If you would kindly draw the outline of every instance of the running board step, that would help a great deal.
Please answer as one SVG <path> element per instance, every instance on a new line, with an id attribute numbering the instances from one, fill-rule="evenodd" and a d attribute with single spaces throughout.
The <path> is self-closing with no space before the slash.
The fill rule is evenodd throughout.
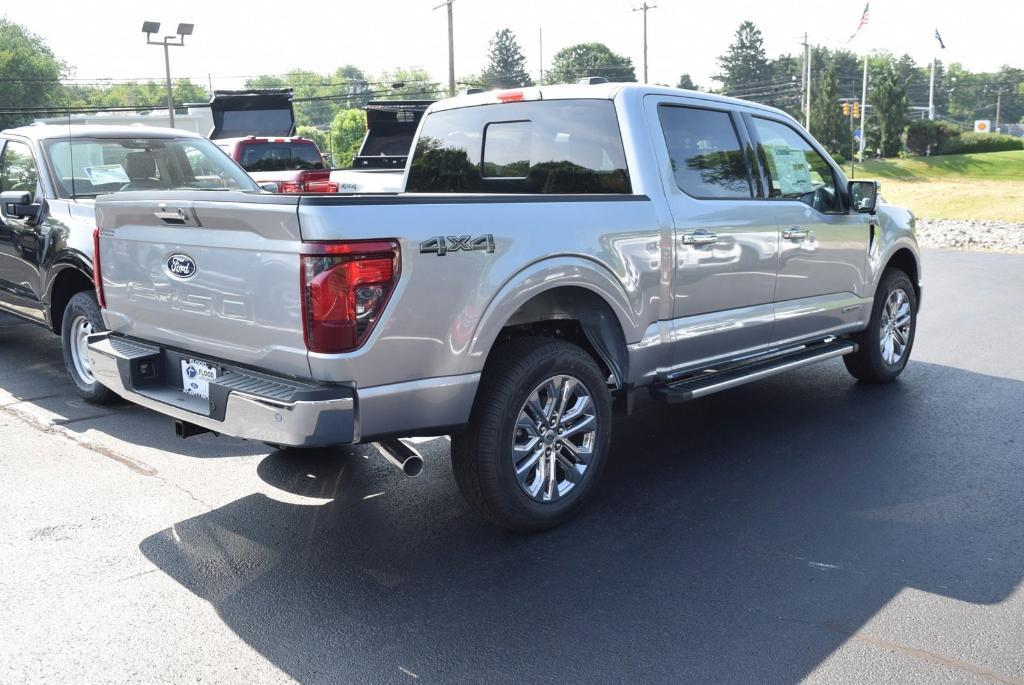
<path id="1" fill-rule="evenodd" d="M 708 371 L 671 383 L 652 387 L 650 392 L 654 399 L 670 404 L 681 403 L 812 364 L 842 356 L 857 351 L 857 345 L 851 342 L 838 340 L 812 346 L 804 347 L 792 352 L 774 355 L 768 358 L 750 362 L 717 371 Z"/>

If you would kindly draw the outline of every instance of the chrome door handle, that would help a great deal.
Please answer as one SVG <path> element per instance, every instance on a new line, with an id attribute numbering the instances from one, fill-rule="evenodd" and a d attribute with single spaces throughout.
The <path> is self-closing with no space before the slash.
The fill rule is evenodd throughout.
<path id="1" fill-rule="evenodd" d="M 184 224 L 186 220 L 186 213 L 183 208 L 179 208 L 171 210 L 162 207 L 152 213 L 158 219 L 166 223 Z"/>
<path id="2" fill-rule="evenodd" d="M 701 230 L 690 233 L 682 234 L 682 243 L 685 245 L 710 245 L 716 243 L 718 240 L 718 235 Z"/>
<path id="3" fill-rule="evenodd" d="M 806 239 L 808 236 L 808 230 L 798 226 L 794 226 L 783 230 L 782 235 L 783 239 L 797 241 Z"/>

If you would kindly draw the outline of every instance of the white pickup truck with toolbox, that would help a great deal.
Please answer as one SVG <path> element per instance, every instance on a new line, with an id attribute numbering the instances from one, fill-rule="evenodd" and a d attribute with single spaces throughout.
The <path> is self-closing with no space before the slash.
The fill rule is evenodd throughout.
<path id="1" fill-rule="evenodd" d="M 453 471 L 467 501 L 493 522 L 512 529 L 539 530 L 567 520 L 591 493 L 608 458 L 613 411 L 631 412 L 638 390 L 664 402 L 682 402 L 812 363 L 842 357 L 852 375 L 865 382 L 889 382 L 901 373 L 911 353 L 921 292 L 920 262 L 911 212 L 879 202 L 873 181 L 848 181 L 830 157 L 790 116 L 767 106 L 701 93 L 623 83 L 542 87 L 462 96 L 433 104 L 422 120 L 401 193 L 370 195 L 276 195 L 215 191 L 139 192 L 106 196 L 97 201 L 99 294 L 108 331 L 90 337 L 90 365 L 99 381 L 132 401 L 175 418 L 181 436 L 210 431 L 292 448 L 374 442 L 389 460 L 415 473 L 423 461 L 402 438 L 451 434 Z"/>

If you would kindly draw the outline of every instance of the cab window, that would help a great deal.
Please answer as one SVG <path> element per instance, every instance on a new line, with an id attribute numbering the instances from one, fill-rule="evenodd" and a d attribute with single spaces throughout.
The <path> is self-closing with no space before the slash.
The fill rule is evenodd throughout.
<path id="1" fill-rule="evenodd" d="M 33 198 L 37 198 L 38 182 L 37 171 L 30 148 L 25 144 L 14 141 L 8 141 L 0 160 L 0 192 L 11 191 L 26 191 L 31 193 Z"/>
<path id="2" fill-rule="evenodd" d="M 552 100 L 519 102 L 443 110 L 427 115 L 413 154 L 406 187 L 408 193 L 449 193 L 453 192 L 527 194 L 582 194 L 631 193 L 631 188 L 622 141 L 613 103 L 601 100 Z"/>
<path id="3" fill-rule="evenodd" d="M 752 198 L 753 192 L 746 157 L 729 113 L 724 111 L 662 104 L 658 111 L 676 183 L 681 190 L 696 198 Z"/>
<path id="4" fill-rule="evenodd" d="M 842 200 L 837 190 L 835 176 L 831 165 L 798 133 L 790 125 L 753 116 L 752 120 L 758 139 L 758 152 L 768 176 L 770 199 L 794 200 L 802 202 L 822 212 L 843 212 Z"/>

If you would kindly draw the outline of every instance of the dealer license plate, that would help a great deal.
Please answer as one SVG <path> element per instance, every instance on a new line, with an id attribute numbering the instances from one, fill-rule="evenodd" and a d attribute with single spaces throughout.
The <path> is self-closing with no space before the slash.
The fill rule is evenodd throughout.
<path id="1" fill-rule="evenodd" d="M 187 394 L 205 399 L 209 398 L 209 383 L 217 377 L 216 368 L 204 362 L 193 359 L 182 359 L 181 363 L 183 391 Z"/>

